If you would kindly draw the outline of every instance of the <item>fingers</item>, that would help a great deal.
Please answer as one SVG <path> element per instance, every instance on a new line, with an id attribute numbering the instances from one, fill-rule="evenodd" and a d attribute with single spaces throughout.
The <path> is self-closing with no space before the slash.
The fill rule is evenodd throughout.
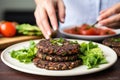
<path id="1" fill-rule="evenodd" d="M 58 23 L 56 13 L 55 3 L 58 8 L 60 21 L 63 22 L 64 22 L 65 12 L 65 8 L 62 0 L 35 0 L 35 1 L 37 5 L 35 12 L 35 16 L 37 24 L 40 28 L 42 32 L 46 39 L 49 39 L 53 31 L 51 28 L 50 24 L 49 23 L 49 19 L 50 21 L 50 22 L 52 26 L 52 27 L 54 30 L 55 32 L 58 28 Z"/>
<path id="2" fill-rule="evenodd" d="M 103 20 L 99 21 L 99 24 L 104 25 L 108 25 L 112 23 L 119 22 L 120 22 L 120 14 L 116 14 L 116 15 L 110 17 Z"/>
<path id="3" fill-rule="evenodd" d="M 61 22 L 64 22 L 65 18 L 65 6 L 62 0 L 57 0 L 59 1 L 57 7 L 58 7 L 58 11 L 59 19 Z"/>
<path id="4" fill-rule="evenodd" d="M 36 9 L 35 14 L 35 16 L 37 24 L 40 28 L 42 32 L 46 39 L 49 39 L 51 34 L 51 30 L 47 19 L 47 15 L 44 9 L 43 8 L 39 8 L 39 5 Z M 39 9 L 39 10 L 38 11 L 38 9 Z"/>
<path id="5" fill-rule="evenodd" d="M 105 13 L 108 9 L 103 9 L 105 10 L 101 10 L 100 13 L 101 14 Z"/>
<path id="6" fill-rule="evenodd" d="M 55 4 L 54 6 L 55 1 L 54 3 L 55 0 L 35 0 L 35 1 L 37 5 L 35 12 L 35 16 L 37 25 L 39 26 L 42 32 L 46 39 L 49 39 L 51 35 L 53 30 L 52 31 L 51 27 L 49 23 L 49 20 L 47 19 L 50 19 L 50 22 L 54 30 L 57 30 L 58 29 L 58 25 L 56 15 Z"/>
<path id="7" fill-rule="evenodd" d="M 98 18 L 99 21 L 109 17 L 120 12 L 120 3 L 118 4 L 117 4 L 110 8 L 104 11 L 100 12 L 100 16 Z"/>
<path id="8" fill-rule="evenodd" d="M 112 23 L 108 25 L 106 25 L 107 27 L 115 29 L 119 29 L 120 27 L 120 22 L 114 22 L 116 23 Z"/>
<path id="9" fill-rule="evenodd" d="M 55 32 L 58 28 L 58 23 L 56 14 L 55 7 L 53 2 L 48 3 L 50 4 L 46 3 L 45 6 L 46 4 L 46 11 L 50 20 L 52 26 Z"/>

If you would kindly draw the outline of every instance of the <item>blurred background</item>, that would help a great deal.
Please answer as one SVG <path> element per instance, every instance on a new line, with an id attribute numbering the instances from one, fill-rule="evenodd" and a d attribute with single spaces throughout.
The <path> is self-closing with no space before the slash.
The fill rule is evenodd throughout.
<path id="1" fill-rule="evenodd" d="M 4 20 L 11 21 L 15 21 L 19 23 L 24 23 L 37 24 L 35 22 L 34 13 L 35 5 L 36 7 L 34 0 L 0 0 L 0 21 Z"/>

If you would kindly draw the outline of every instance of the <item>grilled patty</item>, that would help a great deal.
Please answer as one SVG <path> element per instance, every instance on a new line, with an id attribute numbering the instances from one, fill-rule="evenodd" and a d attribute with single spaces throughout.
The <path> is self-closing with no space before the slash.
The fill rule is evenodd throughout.
<path id="1" fill-rule="evenodd" d="M 50 70 L 68 70 L 76 67 L 80 65 L 81 64 L 81 60 L 78 60 L 66 62 L 54 62 L 41 60 L 40 58 L 34 58 L 33 60 L 34 64 L 38 67 L 43 68 Z"/>
<path id="2" fill-rule="evenodd" d="M 40 52 L 47 54 L 57 55 L 62 56 L 70 55 L 77 54 L 80 52 L 79 47 L 80 47 L 79 44 L 75 44 L 70 42 L 72 41 L 63 40 L 63 42 L 58 44 L 59 43 L 54 43 L 54 41 L 52 41 L 49 39 L 47 40 L 42 40 L 37 44 L 37 48 L 38 48 Z"/>
<path id="3" fill-rule="evenodd" d="M 119 57 L 120 55 L 120 47 L 113 47 L 112 49 L 116 52 Z"/>
<path id="4" fill-rule="evenodd" d="M 117 54 L 119 57 L 120 55 L 120 36 L 118 36 L 116 37 L 108 38 L 104 40 L 103 41 L 102 43 L 107 46 L 111 47 Z"/>
<path id="5" fill-rule="evenodd" d="M 52 61 L 56 61 L 60 62 L 65 61 L 73 61 L 78 59 L 78 54 L 68 56 L 64 56 L 52 55 L 45 54 L 39 51 L 38 51 L 36 55 L 36 57 L 37 57 L 43 60 Z"/>
<path id="6" fill-rule="evenodd" d="M 115 37 L 113 38 L 108 38 L 102 41 L 104 42 L 101 42 L 105 45 L 112 47 L 120 47 L 120 37 Z M 119 41 L 118 42 L 118 40 L 119 40 Z"/>

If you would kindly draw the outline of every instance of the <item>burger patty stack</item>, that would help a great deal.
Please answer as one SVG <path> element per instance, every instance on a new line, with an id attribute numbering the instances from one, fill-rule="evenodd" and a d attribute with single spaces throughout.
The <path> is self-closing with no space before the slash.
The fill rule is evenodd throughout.
<path id="1" fill-rule="evenodd" d="M 42 40 L 36 45 L 38 49 L 36 56 L 33 60 L 34 64 L 38 67 L 50 70 L 66 70 L 74 68 L 80 65 L 81 64 L 81 60 L 79 59 L 78 58 L 78 54 L 80 53 L 79 48 L 80 47 L 78 43 L 72 41 L 68 41 L 68 40 L 61 38 L 57 38 L 59 39 L 54 39 Z"/>

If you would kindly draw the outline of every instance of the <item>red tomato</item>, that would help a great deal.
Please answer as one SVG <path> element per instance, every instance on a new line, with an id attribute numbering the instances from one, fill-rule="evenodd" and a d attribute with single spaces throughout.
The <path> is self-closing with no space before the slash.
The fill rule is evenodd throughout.
<path id="1" fill-rule="evenodd" d="M 105 29 L 101 28 L 91 27 L 91 26 L 87 24 L 83 24 L 82 26 L 78 26 L 73 28 L 67 29 L 66 29 L 63 31 L 69 33 L 74 34 L 87 35 L 105 35 L 116 34 L 114 31 L 109 28 L 103 28 Z"/>
<path id="2" fill-rule="evenodd" d="M 82 35 L 97 35 L 96 28 L 90 26 L 86 24 L 83 24 L 80 28 L 79 33 Z"/>
<path id="3" fill-rule="evenodd" d="M 78 29 L 79 31 L 78 27 L 75 27 L 70 29 L 66 29 L 63 31 L 69 33 L 74 34 L 78 34 Z"/>
<path id="4" fill-rule="evenodd" d="M 99 35 L 105 35 L 116 34 L 115 32 L 110 29 L 100 29 L 100 31 Z"/>
<path id="5" fill-rule="evenodd" d="M 0 27 L 0 35 L 1 33 L 1 25 Z"/>
<path id="6" fill-rule="evenodd" d="M 83 35 L 97 35 L 96 30 L 95 28 L 88 28 L 90 29 L 81 30 L 80 34 L 81 33 Z"/>
<path id="7" fill-rule="evenodd" d="M 11 22 L 3 22 L 0 26 L 1 34 L 6 37 L 11 37 L 15 35 L 16 34 L 16 30 L 15 25 Z"/>
<path id="8" fill-rule="evenodd" d="M 1 33 L 1 25 L 0 27 L 0 35 Z"/>

